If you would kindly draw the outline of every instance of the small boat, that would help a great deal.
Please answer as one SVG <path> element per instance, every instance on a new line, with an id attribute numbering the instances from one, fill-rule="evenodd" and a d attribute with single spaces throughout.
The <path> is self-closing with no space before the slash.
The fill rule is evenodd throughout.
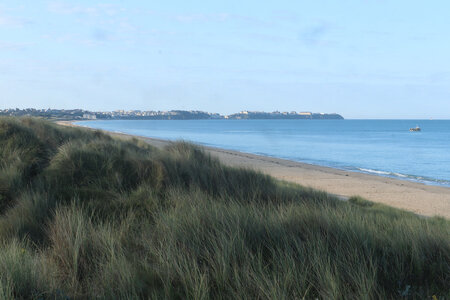
<path id="1" fill-rule="evenodd" d="M 420 132 L 421 130 L 422 129 L 418 126 L 414 127 L 416 128 L 410 128 L 410 131 L 413 132 Z"/>

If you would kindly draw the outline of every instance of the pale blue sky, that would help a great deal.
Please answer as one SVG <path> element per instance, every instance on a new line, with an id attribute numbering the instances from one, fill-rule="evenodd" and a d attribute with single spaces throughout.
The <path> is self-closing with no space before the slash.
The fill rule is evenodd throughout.
<path id="1" fill-rule="evenodd" d="M 1 0 L 0 5 L 0 108 L 24 107 L 47 108 L 81 108 L 93 110 L 139 109 L 144 110 L 194 109 L 227 114 L 241 110 L 337 112 L 349 118 L 450 118 L 450 1 L 377 0 L 311 1 L 105 1 L 75 1 Z"/>

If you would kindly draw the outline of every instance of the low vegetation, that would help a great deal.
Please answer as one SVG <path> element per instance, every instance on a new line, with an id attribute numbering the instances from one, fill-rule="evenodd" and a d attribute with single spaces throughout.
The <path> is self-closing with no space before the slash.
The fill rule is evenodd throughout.
<path id="1" fill-rule="evenodd" d="M 344 203 L 322 192 L 283 182 L 253 171 L 226 167 L 196 147 L 186 143 L 175 143 L 162 151 L 137 140 L 120 140 L 99 132 L 74 128 L 65 128 L 37 119 L 0 118 L 0 299 L 130 299 L 135 298 L 210 299 L 450 299 L 450 223 L 442 218 L 425 218 L 356 198 Z"/>

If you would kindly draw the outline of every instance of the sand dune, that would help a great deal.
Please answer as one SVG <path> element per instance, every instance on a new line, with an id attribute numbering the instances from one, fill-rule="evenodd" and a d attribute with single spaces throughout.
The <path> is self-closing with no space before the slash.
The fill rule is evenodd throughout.
<path id="1" fill-rule="evenodd" d="M 435 186 L 430 186 L 418 183 L 354 172 L 350 172 L 336 169 L 269 157 L 210 147 L 204 147 L 210 154 L 220 159 L 222 163 L 231 166 L 243 167 L 261 171 L 277 178 L 328 192 L 344 199 L 357 195 L 372 201 L 407 210 L 425 216 L 441 216 L 450 219 L 450 188 Z M 157 147 L 162 147 L 171 142 L 163 140 L 143 137 L 137 137 Z M 128 138 L 132 137 L 131 135 L 111 133 L 113 135 Z M 63 125 L 74 125 L 69 122 L 59 122 Z"/>

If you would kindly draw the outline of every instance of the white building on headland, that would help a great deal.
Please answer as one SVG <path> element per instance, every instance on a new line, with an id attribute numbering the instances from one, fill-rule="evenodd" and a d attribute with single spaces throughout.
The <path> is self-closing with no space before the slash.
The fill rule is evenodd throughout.
<path id="1" fill-rule="evenodd" d="M 93 120 L 97 119 L 95 114 L 83 114 L 83 119 L 86 119 Z"/>

